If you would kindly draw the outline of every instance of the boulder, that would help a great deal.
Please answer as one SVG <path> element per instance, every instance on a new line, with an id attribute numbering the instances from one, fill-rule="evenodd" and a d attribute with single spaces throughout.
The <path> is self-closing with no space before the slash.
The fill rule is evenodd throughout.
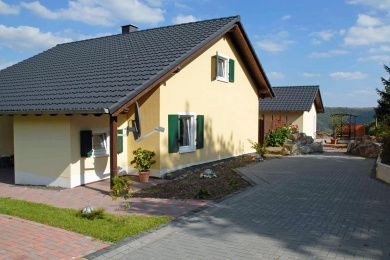
<path id="1" fill-rule="evenodd" d="M 299 133 L 292 133 L 294 134 L 290 134 L 288 138 L 290 140 L 293 142 L 295 142 L 298 138 L 299 137 Z"/>
<path id="2" fill-rule="evenodd" d="M 353 142 L 349 143 L 347 150 L 347 153 L 354 155 L 370 158 L 377 158 L 381 150 L 381 148 L 380 144 L 372 141 L 368 139 L 365 138 L 360 140 L 356 140 Z"/>
<path id="3" fill-rule="evenodd" d="M 311 143 L 310 146 L 310 147 L 312 151 L 312 153 L 322 153 L 323 151 L 323 144 L 320 142 L 313 142 L 315 143 Z"/>
<path id="4" fill-rule="evenodd" d="M 283 151 L 285 155 L 296 154 L 296 151 L 297 153 L 299 147 L 298 146 L 296 143 L 285 143 L 283 146 Z"/>
<path id="5" fill-rule="evenodd" d="M 299 149 L 299 153 L 302 154 L 309 154 L 313 152 L 310 146 L 308 145 L 303 145 L 305 146 L 300 146 Z"/>
<path id="6" fill-rule="evenodd" d="M 306 134 L 304 133 L 299 133 L 298 137 L 296 141 L 298 143 L 301 145 L 305 145 L 310 144 L 314 142 L 314 139 L 310 136 L 306 136 Z"/>

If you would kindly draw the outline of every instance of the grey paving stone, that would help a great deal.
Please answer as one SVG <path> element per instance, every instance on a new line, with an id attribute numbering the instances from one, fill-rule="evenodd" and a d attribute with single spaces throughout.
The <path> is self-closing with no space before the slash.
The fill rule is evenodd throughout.
<path id="1" fill-rule="evenodd" d="M 294 157 L 265 161 L 239 170 L 258 184 L 256 186 L 192 216 L 174 223 L 153 233 L 131 242 L 125 250 L 117 249 L 125 259 L 351 259 L 355 258 L 374 259 L 390 259 L 390 187 L 369 177 L 374 165 L 374 160 L 345 156 L 329 156 L 325 155 L 318 156 Z M 98 259 L 108 259 L 115 255 L 113 252 L 102 255 Z"/>

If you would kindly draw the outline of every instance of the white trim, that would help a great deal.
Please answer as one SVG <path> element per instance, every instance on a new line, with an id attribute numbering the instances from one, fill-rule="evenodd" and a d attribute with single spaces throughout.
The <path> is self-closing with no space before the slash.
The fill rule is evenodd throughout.
<path id="1" fill-rule="evenodd" d="M 105 157 L 109 157 L 110 155 L 110 148 L 109 150 L 110 144 L 110 137 L 106 130 L 98 129 L 96 130 L 92 130 L 92 139 L 94 135 L 98 135 L 105 134 L 105 138 L 104 142 L 105 148 L 104 150 L 102 149 L 97 150 L 93 149 L 93 144 L 92 147 L 92 157 L 94 158 Z M 92 141 L 93 143 L 93 140 Z M 96 152 L 98 153 L 95 153 Z"/>
<path id="2" fill-rule="evenodd" d="M 225 77 L 220 77 L 218 74 L 218 58 L 216 61 L 217 71 L 216 80 L 221 81 L 227 83 L 229 82 L 229 60 L 230 58 L 226 55 L 221 54 L 217 53 L 217 57 L 220 58 L 222 58 L 225 62 Z"/>
<path id="3" fill-rule="evenodd" d="M 197 128 L 196 122 L 196 118 L 197 114 L 192 112 L 178 112 L 179 119 L 180 121 L 180 116 L 191 116 L 191 128 L 193 129 L 190 129 L 190 145 L 188 146 L 179 146 L 179 150 L 178 153 L 186 153 L 195 152 L 196 150 L 196 126 Z"/>

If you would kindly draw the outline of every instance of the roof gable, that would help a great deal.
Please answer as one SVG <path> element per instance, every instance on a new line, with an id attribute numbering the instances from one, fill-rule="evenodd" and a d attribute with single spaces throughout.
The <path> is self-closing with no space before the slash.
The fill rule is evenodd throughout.
<path id="1" fill-rule="evenodd" d="M 260 111 L 265 112 L 271 111 L 274 112 L 293 112 L 310 111 L 313 104 L 314 104 L 318 113 L 323 113 L 324 109 L 319 87 L 318 84 L 314 86 L 293 86 L 273 87 L 274 92 L 276 97 L 271 99 L 265 99 L 260 101 Z"/>
<path id="2" fill-rule="evenodd" d="M 209 42 L 230 30 L 241 20 L 238 16 L 229 17 L 151 29 L 75 42 L 58 45 L 44 52 L 10 67 L 0 71 L 0 96 L 3 101 L 0 105 L 0 113 L 113 113 L 130 100 L 135 97 L 187 58 Z M 268 88 L 272 91 L 267 80 Z"/>

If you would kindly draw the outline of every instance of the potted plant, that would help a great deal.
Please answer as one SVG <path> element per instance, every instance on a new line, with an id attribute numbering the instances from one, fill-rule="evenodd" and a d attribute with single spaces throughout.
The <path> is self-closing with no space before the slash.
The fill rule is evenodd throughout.
<path id="1" fill-rule="evenodd" d="M 139 174 L 139 178 L 140 182 L 148 182 L 150 173 L 150 166 L 156 162 L 153 158 L 156 154 L 152 151 L 146 150 L 141 148 L 137 148 L 139 149 L 133 151 L 134 158 L 131 162 L 132 165 L 135 165 L 135 168 L 138 170 Z"/>

